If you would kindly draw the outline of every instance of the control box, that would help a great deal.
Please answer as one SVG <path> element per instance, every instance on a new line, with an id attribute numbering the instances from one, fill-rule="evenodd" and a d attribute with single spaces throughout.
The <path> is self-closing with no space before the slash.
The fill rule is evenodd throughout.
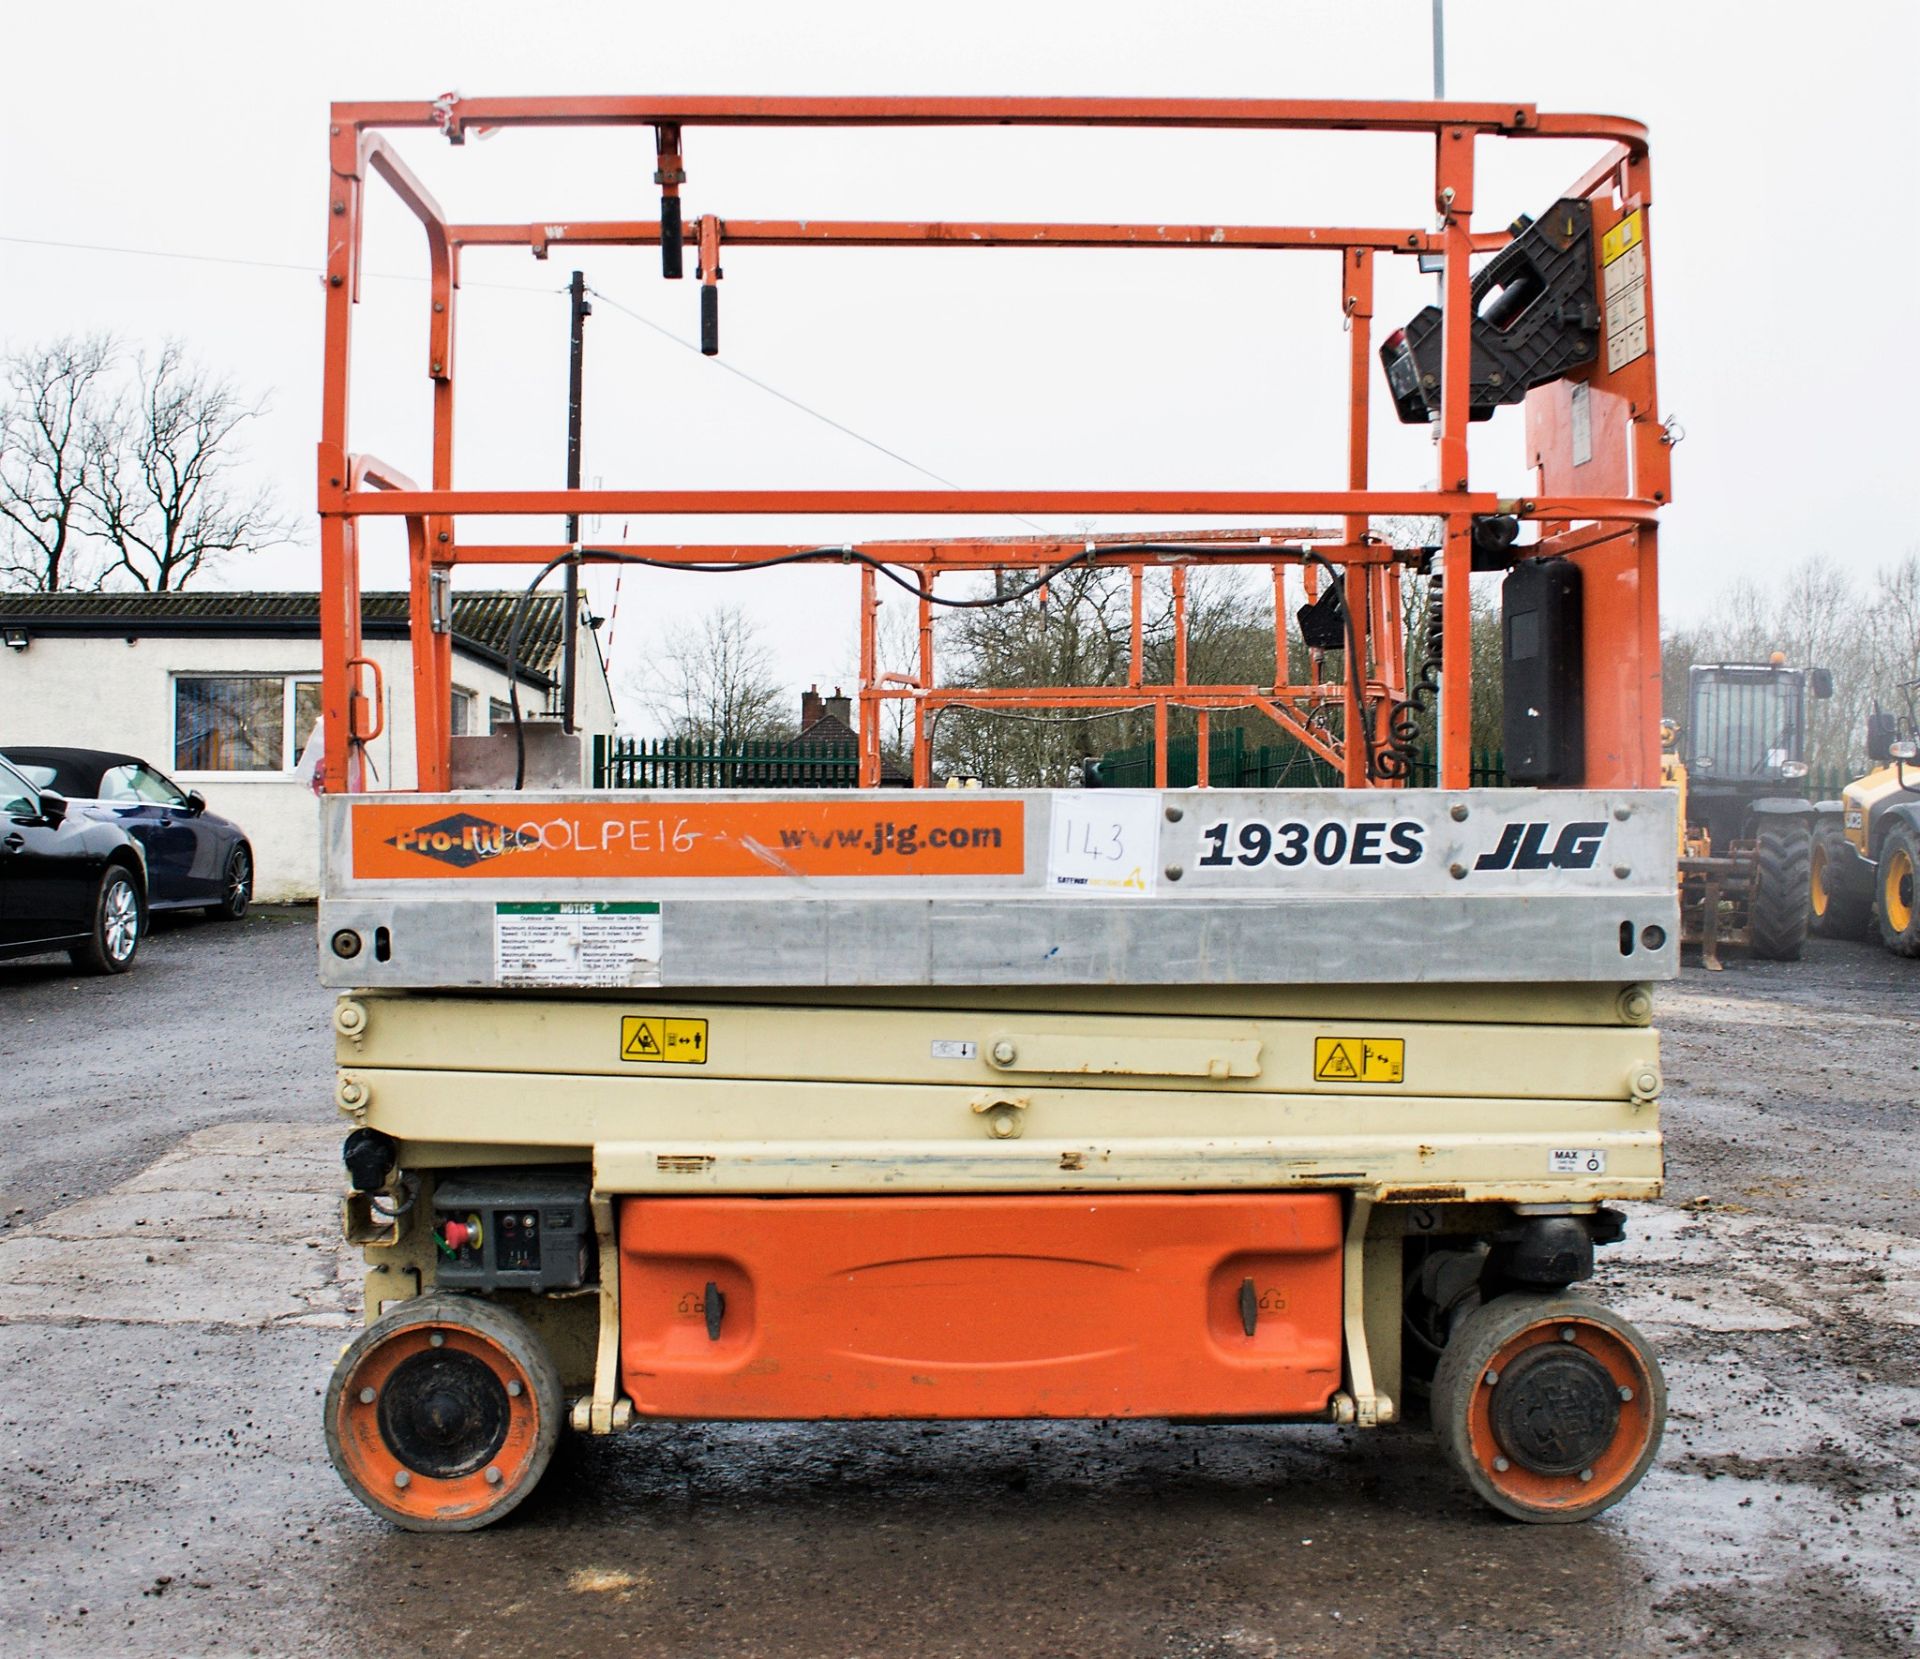
<path id="1" fill-rule="evenodd" d="M 560 1168 L 551 1170 L 475 1173 L 448 1171 L 436 1183 L 433 1199 L 433 1232 L 438 1250 L 437 1285 L 451 1288 L 551 1290 L 577 1289 L 589 1282 L 593 1239 L 589 1204 L 590 1176 L 583 1170 Z"/>

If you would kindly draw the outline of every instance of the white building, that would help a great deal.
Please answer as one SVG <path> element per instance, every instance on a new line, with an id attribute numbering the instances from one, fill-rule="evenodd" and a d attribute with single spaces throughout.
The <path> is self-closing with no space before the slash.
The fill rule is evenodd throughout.
<path id="1" fill-rule="evenodd" d="M 242 825 L 255 851 L 257 898 L 268 903 L 312 898 L 317 888 L 317 814 L 314 796 L 296 768 L 319 712 L 318 596 L 313 593 L 186 592 L 154 594 L 0 594 L 0 745 L 55 745 L 131 752 L 207 798 L 210 808 Z M 454 590 L 452 605 L 452 733 L 472 737 L 509 724 L 507 646 L 517 592 Z M 367 747 L 373 790 L 414 787 L 412 678 L 405 592 L 363 594 L 363 638 L 384 684 L 384 729 Z M 519 678 L 521 711 L 551 729 L 558 706 L 564 599 L 537 594 L 523 621 Z M 592 737 L 614 731 L 612 696 L 592 625 L 580 627 L 575 722 L 587 758 L 580 781 L 589 783 Z"/>

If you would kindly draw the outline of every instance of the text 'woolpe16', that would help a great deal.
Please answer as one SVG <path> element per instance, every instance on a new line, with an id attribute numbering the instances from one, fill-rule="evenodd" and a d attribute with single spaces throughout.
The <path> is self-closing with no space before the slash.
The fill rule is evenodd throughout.
<path id="1" fill-rule="evenodd" d="M 1485 1502 L 1522 1520 L 1582 1520 L 1622 1498 L 1649 1466 L 1663 1429 L 1663 1377 L 1641 1333 L 1575 1288 L 1663 1175 L 1650 984 L 1676 971 L 1675 818 L 1660 781 L 1655 515 L 1669 493 L 1669 451 L 1656 412 L 1647 141 L 1637 123 L 1502 104 L 1202 100 L 613 97 L 346 103 L 332 110 L 321 510 L 324 638 L 322 978 L 335 988 L 349 1239 L 365 1248 L 367 1325 L 338 1363 L 324 1408 L 333 1461 L 366 1504 L 406 1528 L 473 1529 L 524 1499 L 564 1433 L 609 1434 L 641 1419 L 1154 1418 L 1383 1424 L 1426 1409 L 1448 1460 Z M 1348 446 L 1338 487 L 1102 490 L 577 488 L 532 490 L 454 481 L 454 334 L 463 262 L 476 249 L 655 245 L 666 277 L 698 279 L 703 351 L 718 351 L 721 262 L 761 249 L 1090 248 L 1176 259 L 1287 252 L 1326 271 L 1325 324 L 1346 331 Z M 553 726 L 517 716 L 505 773 L 472 775 L 449 733 L 448 585 L 459 565 L 524 565 L 569 581 L 592 562 L 749 574 L 776 561 L 856 571 L 861 587 L 856 789 L 520 789 Z M 1433 210 L 1420 226 L 756 220 L 681 209 L 701 134 L 755 129 L 1062 128 L 1410 135 Z M 657 147 L 658 219 L 451 223 L 393 145 L 494 130 L 505 144 L 434 151 L 450 172 L 480 173 L 522 127 L 629 130 Z M 423 485 L 351 445 L 347 372 L 368 190 L 392 190 L 425 230 L 432 448 Z M 1013 688 L 941 682 L 932 619 L 955 600 L 1018 599 L 1087 566 L 1131 596 L 1130 661 L 1116 683 Z M 934 789 L 937 716 L 961 706 L 987 717 L 1038 708 L 1151 717 L 1151 788 Z M 415 726 L 382 788 L 367 765 L 384 698 L 359 636 L 360 539 L 386 520 L 409 552 Z M 1187 581 L 1213 565 L 1260 569 L 1276 596 L 1272 683 L 1208 684 L 1187 672 Z M 1491 143 L 1562 141 L 1591 166 L 1535 219 L 1475 229 L 1475 154 Z M 1503 571 L 1504 786 L 1472 787 L 1469 582 Z M 1392 412 L 1431 431 L 1435 489 L 1371 489 L 1368 441 L 1377 359 Z M 1277 789 L 1215 769 L 1215 721 L 1252 711 L 1325 787 Z M 1520 497 L 1473 486 L 1468 427 L 1510 404 L 1525 439 Z M 860 539 L 871 517 L 997 514 L 1063 526 L 1007 538 Z M 1440 300 L 1374 344 L 1375 268 L 1393 259 L 1440 271 Z M 676 543 L 668 520 L 772 514 L 818 522 L 820 541 Z M 907 589 L 920 621 L 917 671 L 881 673 L 874 615 L 883 581 Z M 883 717 L 904 705 L 913 787 L 881 788 Z M 1171 603 L 1172 672 L 1146 670 L 1147 592 Z M 488 520 L 566 517 L 551 545 L 477 540 Z M 1195 787 L 1168 788 L 1170 729 L 1197 738 Z M 607 548 L 579 538 L 580 515 L 617 516 L 635 538 Z M 1287 573 L 1298 565 L 1306 599 L 1294 645 Z"/>

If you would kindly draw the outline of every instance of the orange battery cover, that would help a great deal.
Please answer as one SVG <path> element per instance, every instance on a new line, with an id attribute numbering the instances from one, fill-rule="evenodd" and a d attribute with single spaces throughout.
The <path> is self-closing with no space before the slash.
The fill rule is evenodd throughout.
<path id="1" fill-rule="evenodd" d="M 1341 1379 L 1342 1203 L 1335 1193 L 1211 1195 L 622 1199 L 619 1206 L 621 1352 L 624 1386 L 642 1414 L 684 1418 L 801 1419 L 1323 1415 Z"/>

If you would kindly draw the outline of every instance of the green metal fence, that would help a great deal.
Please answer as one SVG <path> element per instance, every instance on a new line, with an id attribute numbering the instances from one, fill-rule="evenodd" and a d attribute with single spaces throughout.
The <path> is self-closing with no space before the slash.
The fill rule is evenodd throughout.
<path id="1" fill-rule="evenodd" d="M 594 737 L 594 782 L 597 789 L 718 789 L 857 788 L 859 763 L 854 743 L 747 742 L 731 744 L 674 739 L 643 740 Z M 1242 728 L 1211 734 L 1209 757 L 1210 786 L 1218 788 L 1339 788 L 1340 771 L 1297 742 L 1252 745 Z M 1088 787 L 1150 788 L 1155 786 L 1155 747 L 1151 742 L 1108 752 L 1088 771 Z M 1188 737 L 1168 744 L 1168 787 L 1185 789 L 1197 785 L 1198 742 Z M 1781 793 L 1801 793 L 1809 800 L 1835 799 L 1852 775 L 1841 767 L 1810 774 L 1798 787 L 1783 783 Z M 1503 751 L 1482 748 L 1471 755 L 1470 778 L 1474 787 L 1500 787 L 1506 783 Z M 1438 787 L 1439 775 L 1436 753 L 1429 746 L 1416 752 L 1407 786 Z"/>
<path id="2" fill-rule="evenodd" d="M 1248 743 L 1243 729 L 1212 734 L 1209 747 L 1209 784 L 1216 788 L 1340 788 L 1341 771 L 1295 741 L 1257 745 Z M 1098 761 L 1087 782 L 1096 787 L 1149 788 L 1155 785 L 1155 747 L 1152 742 L 1110 752 Z M 1167 787 L 1186 788 L 1197 784 L 1198 745 L 1194 739 L 1174 739 L 1168 743 Z M 1476 750 L 1472 756 L 1471 779 L 1475 787 L 1499 786 L 1506 781 L 1501 750 Z M 1438 763 L 1431 748 L 1417 752 L 1407 786 L 1436 787 L 1438 782 Z"/>
<path id="3" fill-rule="evenodd" d="M 680 739 L 647 739 L 594 737 L 594 786 L 603 789 L 671 789 L 712 790 L 856 788 L 860 763 L 855 743 L 765 741 L 726 743 Z"/>
<path id="4" fill-rule="evenodd" d="M 1210 746 L 1210 786 L 1220 788 L 1293 788 L 1340 787 L 1340 771 L 1297 743 L 1249 745 L 1242 730 L 1213 734 Z M 1153 788 L 1155 747 L 1149 743 L 1113 751 L 1100 758 L 1087 782 L 1094 787 Z M 1852 775 L 1844 768 L 1824 768 L 1797 782 L 1783 781 L 1778 792 L 1817 801 L 1836 799 Z M 1168 744 L 1168 788 L 1194 787 L 1197 780 L 1197 742 L 1177 739 Z M 1474 749 L 1469 763 L 1472 787 L 1502 787 L 1507 784 L 1503 749 Z M 1428 788 L 1440 785 L 1437 753 L 1429 746 L 1416 751 L 1406 786 Z"/>

